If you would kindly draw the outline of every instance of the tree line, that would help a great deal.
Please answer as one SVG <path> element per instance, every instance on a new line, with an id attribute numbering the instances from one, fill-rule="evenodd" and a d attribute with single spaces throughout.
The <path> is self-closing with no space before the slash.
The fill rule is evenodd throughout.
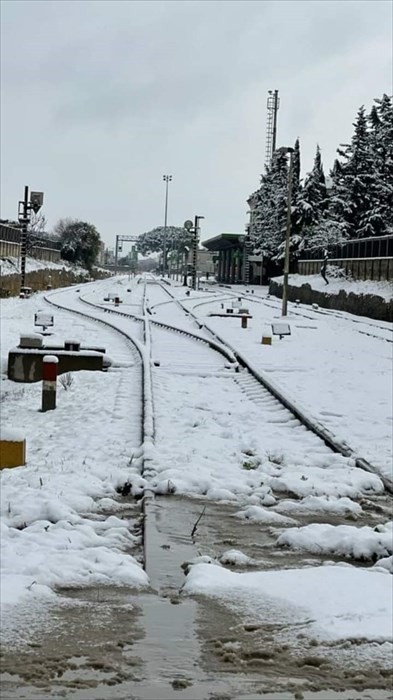
<path id="1" fill-rule="evenodd" d="M 87 222 L 71 218 L 63 218 L 58 221 L 51 232 L 46 231 L 47 221 L 45 216 L 40 212 L 32 215 L 28 227 L 27 250 L 28 254 L 35 245 L 51 241 L 59 244 L 61 257 L 69 262 L 80 265 L 90 271 L 97 259 L 101 245 L 101 237 L 95 226 Z M 0 219 L 0 222 L 14 228 L 21 229 L 20 222 L 7 219 Z"/>
<path id="2" fill-rule="evenodd" d="M 384 94 L 381 99 L 375 99 L 371 111 L 367 114 L 364 106 L 360 107 L 353 125 L 354 131 L 349 144 L 341 144 L 337 151 L 338 155 L 329 174 L 330 180 L 327 186 L 319 145 L 317 146 L 312 170 L 302 180 L 300 175 L 301 163 L 299 138 L 295 142 L 292 158 L 291 235 L 290 244 L 292 256 L 298 255 L 303 249 L 316 250 L 354 238 L 385 235 L 393 232 L 393 107 L 392 98 Z M 279 260 L 283 257 L 286 231 L 289 165 L 287 154 L 277 150 L 261 178 L 260 187 L 248 199 L 251 211 L 250 230 L 251 243 L 255 252 L 261 252 L 268 257 Z"/>
<path id="3" fill-rule="evenodd" d="M 375 99 L 369 114 L 363 105 L 358 111 L 350 144 L 340 144 L 327 184 L 323 167 L 320 148 L 317 144 L 312 170 L 301 179 L 301 156 L 299 139 L 295 141 L 292 158 L 291 234 L 290 245 L 292 258 L 298 256 L 303 249 L 314 250 L 324 249 L 353 238 L 383 235 L 393 232 L 393 99 L 385 94 L 379 99 Z M 286 232 L 289 166 L 287 154 L 279 150 L 273 154 L 271 162 L 262 174 L 259 188 L 247 199 L 251 209 L 250 232 L 251 247 L 255 253 L 262 253 L 273 260 L 279 261 L 283 258 Z M 29 228 L 31 236 L 51 238 L 60 244 L 62 258 L 91 270 L 98 256 L 101 245 L 101 237 L 94 224 L 71 218 L 60 219 L 49 234 L 45 233 L 46 218 L 40 212 L 32 217 Z M 139 236 L 137 244 L 138 252 L 142 255 L 162 251 L 165 237 L 167 251 L 176 250 L 178 254 L 187 254 L 192 244 L 192 235 L 182 227 L 160 226 Z M 7 224 L 20 228 L 19 223 L 6 220 Z"/>

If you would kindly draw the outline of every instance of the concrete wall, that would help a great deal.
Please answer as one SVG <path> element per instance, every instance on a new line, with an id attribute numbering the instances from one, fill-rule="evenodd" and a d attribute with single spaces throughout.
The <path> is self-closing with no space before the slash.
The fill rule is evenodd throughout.
<path id="1" fill-rule="evenodd" d="M 21 382 L 28 383 L 42 381 L 43 363 L 43 358 L 47 355 L 55 355 L 58 359 L 57 371 L 58 375 L 74 371 L 87 370 L 91 371 L 95 370 L 102 371 L 104 355 L 98 352 L 88 351 L 68 352 L 63 350 L 45 349 L 28 349 L 16 348 L 8 352 L 8 367 L 7 374 L 9 379 L 16 382 Z"/>
<path id="2" fill-rule="evenodd" d="M 336 295 L 332 295 L 324 292 L 313 290 L 310 284 L 306 283 L 299 287 L 288 286 L 288 299 L 293 302 L 298 300 L 302 303 L 309 304 L 315 303 L 324 308 L 334 309 L 348 312 L 353 314 L 389 322 L 393 320 L 393 301 L 385 301 L 382 297 L 375 295 L 357 295 L 352 292 L 347 293 L 343 290 Z M 271 280 L 269 287 L 269 292 L 277 297 L 282 298 L 282 285 Z"/>

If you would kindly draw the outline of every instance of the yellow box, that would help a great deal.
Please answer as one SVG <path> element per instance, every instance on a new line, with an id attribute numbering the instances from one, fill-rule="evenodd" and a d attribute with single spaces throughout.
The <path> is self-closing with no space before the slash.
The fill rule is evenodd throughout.
<path id="1" fill-rule="evenodd" d="M 271 336 L 263 336 L 262 339 L 261 344 L 270 345 L 272 344 L 272 340 Z"/>
<path id="2" fill-rule="evenodd" d="M 17 441 L 11 440 L 0 440 L 0 469 L 7 468 L 11 468 L 25 465 L 26 461 L 26 441 L 24 440 Z"/>

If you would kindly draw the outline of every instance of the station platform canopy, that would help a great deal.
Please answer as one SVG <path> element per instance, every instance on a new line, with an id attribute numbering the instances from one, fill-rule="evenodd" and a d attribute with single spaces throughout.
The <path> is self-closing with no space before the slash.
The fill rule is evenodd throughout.
<path id="1" fill-rule="evenodd" d="M 223 233 L 215 237 L 202 242 L 202 246 L 207 249 L 211 251 L 223 251 L 233 249 L 238 249 L 243 247 L 245 238 L 245 234 L 231 233 Z"/>

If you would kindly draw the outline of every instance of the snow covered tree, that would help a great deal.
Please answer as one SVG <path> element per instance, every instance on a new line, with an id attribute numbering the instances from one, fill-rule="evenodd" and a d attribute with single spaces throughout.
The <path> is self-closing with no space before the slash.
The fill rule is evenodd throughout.
<path id="1" fill-rule="evenodd" d="M 292 249 L 297 248 L 300 241 L 304 223 L 303 200 L 303 189 L 301 181 L 301 171 L 300 148 L 299 138 L 297 139 L 294 146 L 294 150 L 292 154 L 292 186 L 291 209 L 291 229 Z"/>
<path id="2" fill-rule="evenodd" d="M 376 180 L 373 156 L 371 146 L 365 109 L 362 105 L 358 112 L 357 119 L 354 125 L 355 130 L 350 144 L 344 144 L 337 151 L 342 160 L 339 168 L 336 168 L 333 174 L 334 190 L 331 200 L 331 213 L 341 221 L 344 233 L 351 238 L 370 236 L 376 233 L 372 218 L 377 198 L 376 191 Z"/>
<path id="3" fill-rule="evenodd" d="M 294 146 L 294 150 L 292 154 L 292 202 L 293 206 L 294 206 L 299 197 L 302 188 L 301 183 L 301 167 L 300 148 L 300 144 L 299 139 L 296 139 Z"/>
<path id="4" fill-rule="evenodd" d="M 306 175 L 303 187 L 297 204 L 301 221 L 301 232 L 302 236 L 301 249 L 306 248 L 311 249 L 320 247 L 322 239 L 325 248 L 327 244 L 328 232 L 332 232 L 332 226 L 326 227 L 328 200 L 325 175 L 324 173 L 319 145 L 317 144 L 313 167 L 311 171 Z M 323 234 L 321 229 L 324 229 Z"/>
<path id="5" fill-rule="evenodd" d="M 280 243 L 285 239 L 287 207 L 288 183 L 288 162 L 286 153 L 277 151 L 273 156 L 271 163 L 266 169 L 261 178 L 261 186 L 252 196 L 254 207 L 252 214 L 251 241 L 254 250 L 263 252 L 266 257 L 272 258 L 277 253 Z"/>
<path id="6" fill-rule="evenodd" d="M 303 188 L 302 197 L 305 206 L 304 215 L 304 222 L 308 225 L 312 225 L 319 221 L 327 207 L 327 194 L 325 174 L 324 173 L 319 145 L 317 145 L 313 167 L 310 173 L 306 176 Z"/>
<path id="7" fill-rule="evenodd" d="M 351 143 L 342 145 L 337 150 L 338 156 L 330 173 L 331 187 L 327 188 L 319 146 L 317 148 L 312 171 L 306 175 L 303 183 L 301 179 L 299 139 L 295 142 L 293 154 L 290 251 L 294 258 L 302 248 L 316 249 L 342 243 L 349 238 L 382 235 L 393 232 L 393 102 L 391 97 L 383 95 L 381 99 L 376 99 L 368 117 L 363 106 L 358 111 Z M 274 260 L 281 260 L 283 256 L 286 222 L 288 175 L 287 155 L 277 151 L 261 178 L 260 188 L 248 199 L 251 208 L 250 236 L 252 249 Z"/>
<path id="8" fill-rule="evenodd" d="M 77 219 L 74 219 L 70 217 L 66 217 L 58 220 L 58 222 L 54 225 L 52 233 L 53 236 L 58 239 L 61 240 L 66 229 L 72 224 L 77 223 Z"/>
<path id="9" fill-rule="evenodd" d="M 163 249 L 165 231 L 165 227 L 160 226 L 139 236 L 137 244 L 138 250 L 142 255 L 147 255 L 148 253 L 161 252 Z M 175 248 L 180 251 L 184 251 L 185 247 L 190 247 L 192 242 L 192 233 L 181 227 L 168 226 L 166 229 L 166 247 L 168 251 L 172 248 Z"/>
<path id="10" fill-rule="evenodd" d="M 94 225 L 86 222 L 75 220 L 60 220 L 55 227 L 55 231 L 58 231 L 61 244 L 62 244 L 61 253 L 62 258 L 71 262 L 79 264 L 90 271 L 99 253 L 101 240 L 100 235 Z"/>
<path id="11" fill-rule="evenodd" d="M 41 211 L 38 212 L 32 212 L 30 217 L 30 221 L 28 227 L 29 232 L 36 234 L 44 234 L 47 224 L 47 220 L 45 216 Z"/>
<path id="12" fill-rule="evenodd" d="M 385 94 L 381 99 L 376 99 L 369 116 L 370 144 L 374 169 L 374 198 L 373 207 L 369 215 L 369 219 L 374 231 L 378 236 L 393 232 L 393 100 Z"/>

